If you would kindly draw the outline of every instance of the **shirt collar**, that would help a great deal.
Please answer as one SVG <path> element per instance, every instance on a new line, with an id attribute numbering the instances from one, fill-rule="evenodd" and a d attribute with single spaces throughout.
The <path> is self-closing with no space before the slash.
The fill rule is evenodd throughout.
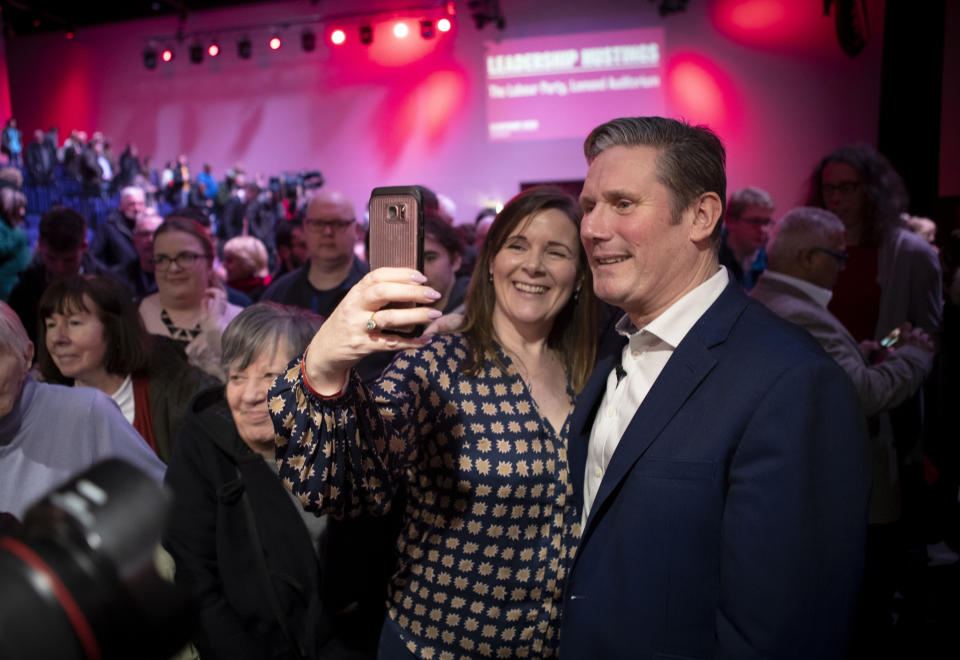
<path id="1" fill-rule="evenodd" d="M 819 305 L 826 308 L 832 298 L 833 291 L 816 285 L 808 281 L 779 272 L 773 271 L 768 269 L 764 275 L 769 279 L 787 284 L 799 289 L 804 293 L 811 298 Z"/>
<path id="2" fill-rule="evenodd" d="M 675 349 L 696 322 L 719 297 L 729 282 L 729 276 L 725 267 L 721 265 L 715 274 L 677 300 L 658 316 L 641 329 L 636 328 L 626 313 L 616 324 L 616 331 L 627 338 L 639 332 L 652 334 Z"/>

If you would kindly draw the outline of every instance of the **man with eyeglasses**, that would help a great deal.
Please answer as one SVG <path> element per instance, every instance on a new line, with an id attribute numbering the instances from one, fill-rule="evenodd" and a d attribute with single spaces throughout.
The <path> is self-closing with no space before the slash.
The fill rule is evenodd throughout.
<path id="1" fill-rule="evenodd" d="M 353 246 L 358 237 L 355 208 L 354 204 L 339 192 L 323 190 L 314 195 L 307 204 L 303 222 L 303 229 L 309 255 L 308 261 L 298 269 L 276 280 L 264 293 L 261 300 L 305 308 L 323 316 L 328 316 L 353 285 L 369 271 L 369 266 L 354 255 Z"/>
<path id="2" fill-rule="evenodd" d="M 765 270 L 767 262 L 764 247 L 768 237 L 768 230 L 772 222 L 771 217 L 775 207 L 771 196 L 765 191 L 756 187 L 748 187 L 732 192 L 728 202 L 718 256 L 721 264 L 725 266 L 732 277 L 748 291 L 754 286 L 759 275 Z"/>
<path id="3" fill-rule="evenodd" d="M 877 643 L 877 630 L 883 640 L 883 626 L 888 625 L 895 587 L 897 535 L 897 523 L 902 513 L 901 481 L 890 411 L 920 390 L 932 367 L 933 345 L 926 332 L 907 323 L 902 326 L 895 348 L 884 351 L 882 362 L 871 364 L 867 357 L 878 347 L 874 341 L 860 343 L 827 308 L 836 282 L 848 259 L 844 225 L 837 216 L 823 209 L 804 207 L 790 211 L 777 225 L 774 236 L 768 245 L 768 269 L 759 279 L 751 295 L 781 317 L 807 329 L 852 379 L 871 433 L 872 485 L 869 507 L 866 567 L 856 639 L 859 657 L 872 657 L 877 649 L 868 650 L 859 645 Z"/>
<path id="4" fill-rule="evenodd" d="M 154 211 L 150 210 L 140 215 L 135 223 L 133 231 L 133 241 L 137 256 L 124 263 L 110 269 L 110 274 L 126 284 L 132 289 L 134 301 L 138 302 L 148 295 L 157 290 L 153 259 L 153 234 L 164 220 Z"/>

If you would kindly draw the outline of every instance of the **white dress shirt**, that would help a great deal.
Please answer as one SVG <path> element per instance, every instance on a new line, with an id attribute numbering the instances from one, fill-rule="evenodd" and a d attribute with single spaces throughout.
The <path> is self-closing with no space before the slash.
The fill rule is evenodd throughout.
<path id="1" fill-rule="evenodd" d="M 608 375 L 606 390 L 592 427 L 586 461 L 584 488 L 584 504 L 580 529 L 585 529 L 587 520 L 604 474 L 624 432 L 678 345 L 693 326 L 721 294 L 730 280 L 726 269 L 721 266 L 716 274 L 677 300 L 660 315 L 638 330 L 626 314 L 617 322 L 616 331 L 629 338 L 621 356 L 622 375 L 618 378 L 616 369 Z"/>

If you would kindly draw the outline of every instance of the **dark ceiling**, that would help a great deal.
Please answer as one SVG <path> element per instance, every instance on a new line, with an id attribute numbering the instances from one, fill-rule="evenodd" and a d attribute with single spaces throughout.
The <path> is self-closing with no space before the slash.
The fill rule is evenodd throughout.
<path id="1" fill-rule="evenodd" d="M 9 37 L 56 31 L 71 31 L 79 28 L 115 22 L 162 16 L 173 16 L 211 9 L 264 2 L 264 0 L 123 0 L 103 2 L 85 2 L 74 0 L 55 0 L 43 2 L 19 2 L 15 0 L 0 0 L 0 13 L 3 19 L 5 34 Z"/>

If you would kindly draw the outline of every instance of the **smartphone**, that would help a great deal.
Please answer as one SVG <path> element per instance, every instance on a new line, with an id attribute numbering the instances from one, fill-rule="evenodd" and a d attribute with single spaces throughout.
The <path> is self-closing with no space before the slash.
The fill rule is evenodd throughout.
<path id="1" fill-rule="evenodd" d="M 431 193 L 421 186 L 376 187 L 372 192 L 369 203 L 369 262 L 371 270 L 381 267 L 404 267 L 416 269 L 423 273 L 424 261 L 424 224 L 425 202 Z M 424 326 L 406 326 L 401 328 L 392 328 L 383 331 L 404 336 L 420 336 Z M 387 307 L 414 307 L 415 303 L 391 303 Z"/>
<path id="2" fill-rule="evenodd" d="M 897 328 L 895 328 L 879 342 L 882 348 L 889 348 L 894 346 L 900 340 L 901 334 L 901 330 L 898 326 Z"/>

